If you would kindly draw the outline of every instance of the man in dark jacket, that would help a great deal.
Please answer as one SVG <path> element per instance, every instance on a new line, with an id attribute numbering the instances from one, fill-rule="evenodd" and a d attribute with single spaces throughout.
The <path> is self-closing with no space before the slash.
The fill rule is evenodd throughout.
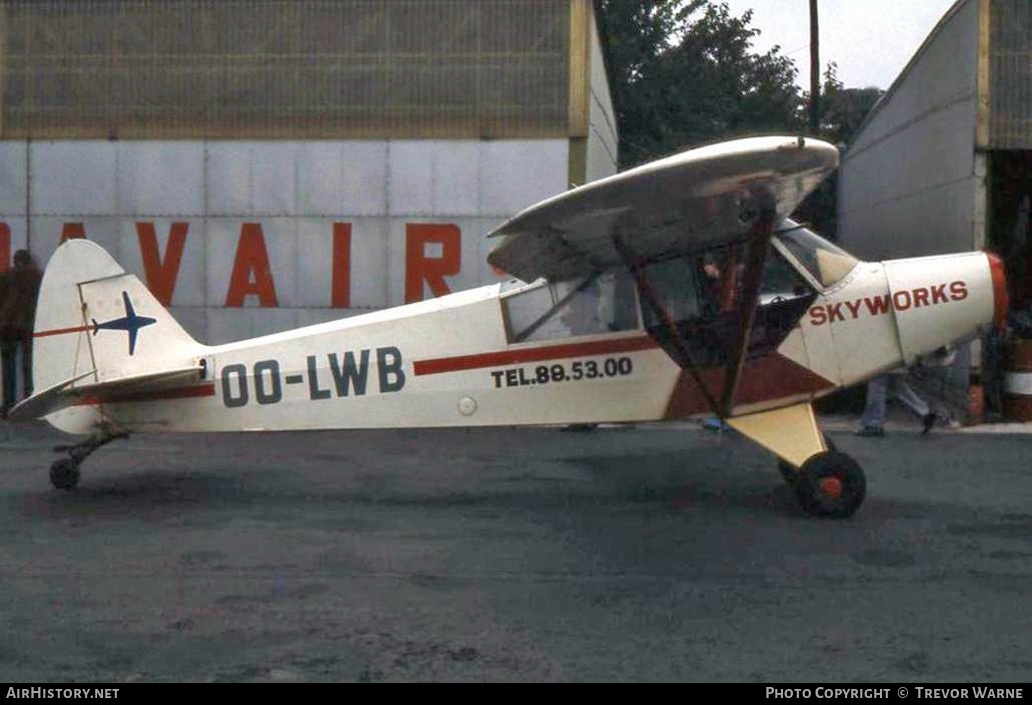
<path id="1" fill-rule="evenodd" d="M 2 352 L 3 398 L 2 410 L 5 414 L 19 399 L 17 395 L 17 352 L 21 348 L 24 398 L 32 394 L 32 336 L 37 298 L 42 276 L 28 251 L 23 249 L 15 252 L 13 268 L 0 275 L 0 352 Z"/>

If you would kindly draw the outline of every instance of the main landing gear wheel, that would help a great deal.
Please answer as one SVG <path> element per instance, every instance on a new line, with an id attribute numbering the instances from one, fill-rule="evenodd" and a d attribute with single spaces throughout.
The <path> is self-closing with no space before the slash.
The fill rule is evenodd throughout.
<path id="1" fill-rule="evenodd" d="M 803 509 L 812 516 L 832 518 L 845 518 L 851 516 L 864 500 L 866 489 L 865 475 L 857 462 L 850 456 L 834 450 L 829 450 L 811 456 L 798 470 L 792 486 Z"/>
<path id="2" fill-rule="evenodd" d="M 794 466 L 786 461 L 778 459 L 778 468 L 784 479 L 790 486 L 794 486 L 798 473 L 798 469 Z M 837 450 L 836 446 L 830 437 L 824 432 L 823 437 L 826 448 L 830 451 Z"/>
<path id="3" fill-rule="evenodd" d="M 52 463 L 50 470 L 50 480 L 52 484 L 56 489 L 67 490 L 71 490 L 76 487 L 80 479 L 79 463 L 71 458 L 60 458 Z"/>

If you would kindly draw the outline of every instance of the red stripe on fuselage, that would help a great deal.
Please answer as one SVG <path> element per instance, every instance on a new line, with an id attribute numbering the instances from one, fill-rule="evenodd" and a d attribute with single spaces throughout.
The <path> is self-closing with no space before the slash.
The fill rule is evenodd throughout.
<path id="1" fill-rule="evenodd" d="M 90 330 L 91 326 L 86 325 L 77 327 L 60 329 L 55 329 L 44 331 L 35 332 L 32 334 L 34 338 L 66 334 L 73 333 L 86 332 Z"/>
<path id="2" fill-rule="evenodd" d="M 174 388 L 162 390 L 135 392 L 98 394 L 84 396 L 77 401 L 75 405 L 93 405 L 111 403 L 125 403 L 158 401 L 215 396 L 215 384 L 210 384 Z"/>
<path id="3" fill-rule="evenodd" d="M 658 344 L 649 336 L 637 336 L 632 338 L 623 338 L 615 340 L 604 340 L 501 351 L 497 352 L 422 360 L 413 362 L 414 373 L 418 376 L 532 362 L 538 362 L 579 357 L 647 350 L 658 348 Z"/>

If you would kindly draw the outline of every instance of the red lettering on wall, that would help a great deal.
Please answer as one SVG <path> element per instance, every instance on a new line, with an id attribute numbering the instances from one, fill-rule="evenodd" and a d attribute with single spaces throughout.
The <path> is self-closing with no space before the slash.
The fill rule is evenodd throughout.
<path id="1" fill-rule="evenodd" d="M 950 284 L 950 294 L 953 301 L 960 301 L 966 299 L 968 295 L 968 290 L 965 281 L 955 281 Z"/>
<path id="2" fill-rule="evenodd" d="M 67 222 L 63 224 L 59 244 L 71 239 L 86 239 L 84 224 L 81 222 Z"/>
<path id="3" fill-rule="evenodd" d="M 0 273 L 5 272 L 10 268 L 11 258 L 11 234 L 9 226 L 6 222 L 0 222 Z"/>
<path id="4" fill-rule="evenodd" d="M 331 306 L 338 308 L 348 308 L 350 304 L 351 245 L 351 223 L 333 223 L 332 287 Z"/>
<path id="5" fill-rule="evenodd" d="M 894 306 L 897 311 L 904 311 L 909 309 L 912 303 L 910 291 L 898 291 L 893 294 L 893 302 Z"/>
<path id="6" fill-rule="evenodd" d="M 459 273 L 461 266 L 461 233 L 458 227 L 452 224 L 406 224 L 406 260 L 405 299 L 406 303 L 423 300 L 423 283 L 426 282 L 435 296 L 440 296 L 451 293 L 443 277 Z M 425 246 L 429 243 L 439 243 L 442 247 L 441 257 L 426 257 Z"/>
<path id="7" fill-rule="evenodd" d="M 155 225 L 151 222 L 136 222 L 136 228 L 148 287 L 161 304 L 167 307 L 171 304 L 180 266 L 186 238 L 188 233 L 189 223 L 183 222 L 172 222 L 164 258 L 160 255 Z"/>
<path id="8" fill-rule="evenodd" d="M 940 284 L 931 287 L 932 304 L 947 303 L 948 301 L 945 291 L 946 285 L 944 284 Z"/>
<path id="9" fill-rule="evenodd" d="M 257 223 L 243 223 L 225 304 L 226 307 L 243 307 L 245 296 L 258 295 L 261 307 L 277 307 L 278 303 L 272 274 L 261 225 Z"/>
<path id="10" fill-rule="evenodd" d="M 929 306 L 929 291 L 925 288 L 918 288 L 913 290 L 913 300 L 915 309 L 924 306 Z"/>

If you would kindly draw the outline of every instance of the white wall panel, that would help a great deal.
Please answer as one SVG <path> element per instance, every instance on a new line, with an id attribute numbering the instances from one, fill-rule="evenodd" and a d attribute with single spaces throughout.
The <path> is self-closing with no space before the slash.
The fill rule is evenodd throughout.
<path id="1" fill-rule="evenodd" d="M 388 213 L 392 215 L 406 215 L 427 217 L 433 214 L 433 175 L 434 142 L 430 141 L 392 141 L 388 147 L 387 191 L 388 197 Z"/>
<path id="2" fill-rule="evenodd" d="M 172 267 L 169 257 L 169 242 L 174 222 L 186 223 L 186 235 L 173 291 L 172 305 L 176 307 L 202 307 L 207 304 L 206 289 L 206 259 L 207 255 L 206 240 L 206 224 L 203 218 L 147 218 L 145 222 L 153 226 L 157 242 L 159 262 L 163 268 Z M 119 262 L 126 270 L 135 274 L 148 285 L 139 232 L 138 221 L 134 219 L 119 219 Z"/>
<path id="3" fill-rule="evenodd" d="M 13 262 L 13 256 L 16 251 L 20 249 L 24 249 L 28 247 L 27 233 L 28 223 L 28 219 L 24 217 L 14 217 L 2 216 L 2 220 L 7 226 L 10 238 L 9 245 L 9 258 L 5 265 L 10 266 Z M 42 269 L 48 259 L 33 251 L 32 253 L 38 267 Z"/>
<path id="4" fill-rule="evenodd" d="M 509 274 L 495 271 L 487 262 L 487 256 L 494 247 L 500 242 L 500 238 L 487 238 L 486 234 L 504 222 L 505 218 L 495 217 L 493 218 L 480 218 L 477 222 L 477 231 L 479 235 L 475 238 L 478 248 L 476 259 L 479 275 L 479 281 L 483 283 L 490 283 L 507 280 L 511 278 Z"/>
<path id="5" fill-rule="evenodd" d="M 26 176 L 28 145 L 24 142 L 0 141 L 0 214 L 7 216 L 23 214 L 27 212 L 27 197 Z"/>
<path id="6" fill-rule="evenodd" d="M 116 143 L 105 141 L 62 141 L 54 142 L 32 143 L 29 154 L 31 182 L 30 205 L 31 211 L 36 214 L 64 213 L 90 215 L 112 214 L 116 212 Z"/>
<path id="7" fill-rule="evenodd" d="M 296 305 L 297 269 L 297 222 L 290 218 L 264 218 L 245 221 L 260 225 L 270 268 L 272 274 L 278 308 L 288 308 Z M 220 307 L 225 305 L 244 225 L 239 218 L 210 218 L 207 223 L 206 255 L 207 259 L 207 306 Z M 260 307 L 259 296 L 251 294 L 245 297 L 243 303 L 244 308 Z M 251 283 L 258 282 L 253 273 L 248 277 Z"/>
<path id="8" fill-rule="evenodd" d="M 569 152 L 567 140 L 529 140 L 525 141 L 502 141 L 481 143 L 482 154 L 481 211 L 483 215 L 499 215 L 508 217 L 539 201 L 567 190 Z"/>
<path id="9" fill-rule="evenodd" d="M 122 245 L 119 232 L 120 218 L 113 216 L 102 217 L 49 215 L 29 217 L 29 226 L 30 248 L 38 263 L 42 264 L 47 261 L 59 245 L 63 228 L 68 222 L 81 223 L 88 238 L 104 247 L 117 260 L 122 263 Z"/>
<path id="10" fill-rule="evenodd" d="M 258 336 L 271 334 L 298 327 L 297 309 L 282 308 L 278 309 L 232 308 L 210 308 L 207 316 L 208 328 L 205 343 L 215 345 Z"/>
<path id="11" fill-rule="evenodd" d="M 356 218 L 347 220 L 351 226 L 350 271 L 350 308 L 379 309 L 390 305 L 386 278 L 389 222 L 382 218 Z M 303 218 L 298 220 L 298 268 L 297 305 L 304 307 L 330 307 L 332 301 L 333 243 L 334 219 Z"/>
<path id="12" fill-rule="evenodd" d="M 299 213 L 297 196 L 299 167 L 296 142 L 273 142 L 271 143 L 252 143 L 249 148 L 251 177 L 251 213 L 258 215 L 289 216 Z"/>
<path id="13" fill-rule="evenodd" d="M 444 276 L 443 281 L 451 293 L 500 280 L 493 272 L 490 277 L 485 279 L 484 274 L 491 269 L 482 267 L 481 244 L 486 228 L 497 221 L 493 219 L 466 217 L 454 217 L 445 219 L 389 218 L 388 253 L 388 293 L 390 306 L 405 303 L 405 293 L 407 269 L 406 265 L 409 225 L 421 224 L 457 226 L 460 236 L 459 250 L 460 256 L 460 267 L 458 273 Z M 443 245 L 431 242 L 424 245 L 422 255 L 423 259 L 438 259 L 446 256 Z M 433 294 L 428 281 L 424 277 L 422 285 L 423 298 L 432 298 Z"/>
<path id="14" fill-rule="evenodd" d="M 341 199 L 335 207 L 328 212 L 336 214 L 346 214 L 356 216 L 379 216 L 386 215 L 388 211 L 388 155 L 389 143 L 380 141 L 357 142 L 349 141 L 340 144 L 341 163 L 340 188 L 342 194 Z"/>
<path id="15" fill-rule="evenodd" d="M 459 228 L 461 233 L 461 268 L 460 273 L 449 280 L 450 289 L 454 292 L 479 286 L 482 282 L 481 271 L 480 243 L 485 233 L 483 229 L 483 219 L 472 217 L 452 219 Z"/>
<path id="16" fill-rule="evenodd" d="M 460 270 L 444 278 L 451 292 L 506 278 L 493 272 L 483 259 L 494 243 L 482 238 L 486 232 L 521 209 L 566 189 L 568 142 L 562 139 L 538 141 L 365 141 L 267 142 L 225 141 L 0 143 L 0 154 L 11 157 L 0 166 L 0 183 L 10 186 L 0 197 L 0 218 L 12 232 L 12 252 L 27 241 L 41 265 L 56 248 L 65 225 L 81 222 L 87 237 L 104 246 L 128 270 L 147 282 L 138 228 L 154 229 L 160 260 L 165 267 L 173 222 L 188 225 L 172 301 L 174 310 L 189 312 L 185 327 L 203 341 L 222 342 L 297 324 L 328 320 L 405 302 L 407 229 L 412 223 L 458 227 Z M 278 309 L 260 308 L 257 296 L 246 297 L 243 310 L 224 311 L 237 251 L 245 223 L 260 223 L 274 284 Z M 349 308 L 332 309 L 334 223 L 348 223 L 351 228 Z M 31 220 L 18 215 L 27 194 L 31 194 Z M 441 256 L 441 244 L 429 244 L 425 257 Z M 432 294 L 424 281 L 424 298 Z"/>
<path id="17" fill-rule="evenodd" d="M 157 216 L 166 215 L 201 215 L 204 211 L 204 144 L 197 142 L 117 142 L 116 213 L 125 215 L 144 214 Z"/>
<path id="18" fill-rule="evenodd" d="M 297 214 L 311 216 L 322 216 L 340 213 L 345 207 L 345 192 L 343 177 L 342 149 L 340 143 L 327 141 L 308 142 L 297 145 L 298 175 Z"/>
<path id="19" fill-rule="evenodd" d="M 215 344 L 209 340 L 208 314 L 209 309 L 204 308 L 174 306 L 169 310 L 178 323 L 197 341 L 207 344 Z"/>
<path id="20" fill-rule="evenodd" d="M 253 215 L 252 205 L 252 182 L 250 152 L 252 143 L 230 141 L 208 143 L 206 147 L 206 162 L 205 167 L 207 198 L 207 215 Z"/>
<path id="21" fill-rule="evenodd" d="M 433 208 L 433 215 L 476 216 L 480 211 L 481 155 L 480 142 L 474 141 L 433 142 L 432 170 Z"/>
<path id="22" fill-rule="evenodd" d="M 353 308 L 345 309 L 307 308 L 296 309 L 298 326 L 310 326 L 337 320 L 370 312 L 365 309 L 357 309 Z"/>

